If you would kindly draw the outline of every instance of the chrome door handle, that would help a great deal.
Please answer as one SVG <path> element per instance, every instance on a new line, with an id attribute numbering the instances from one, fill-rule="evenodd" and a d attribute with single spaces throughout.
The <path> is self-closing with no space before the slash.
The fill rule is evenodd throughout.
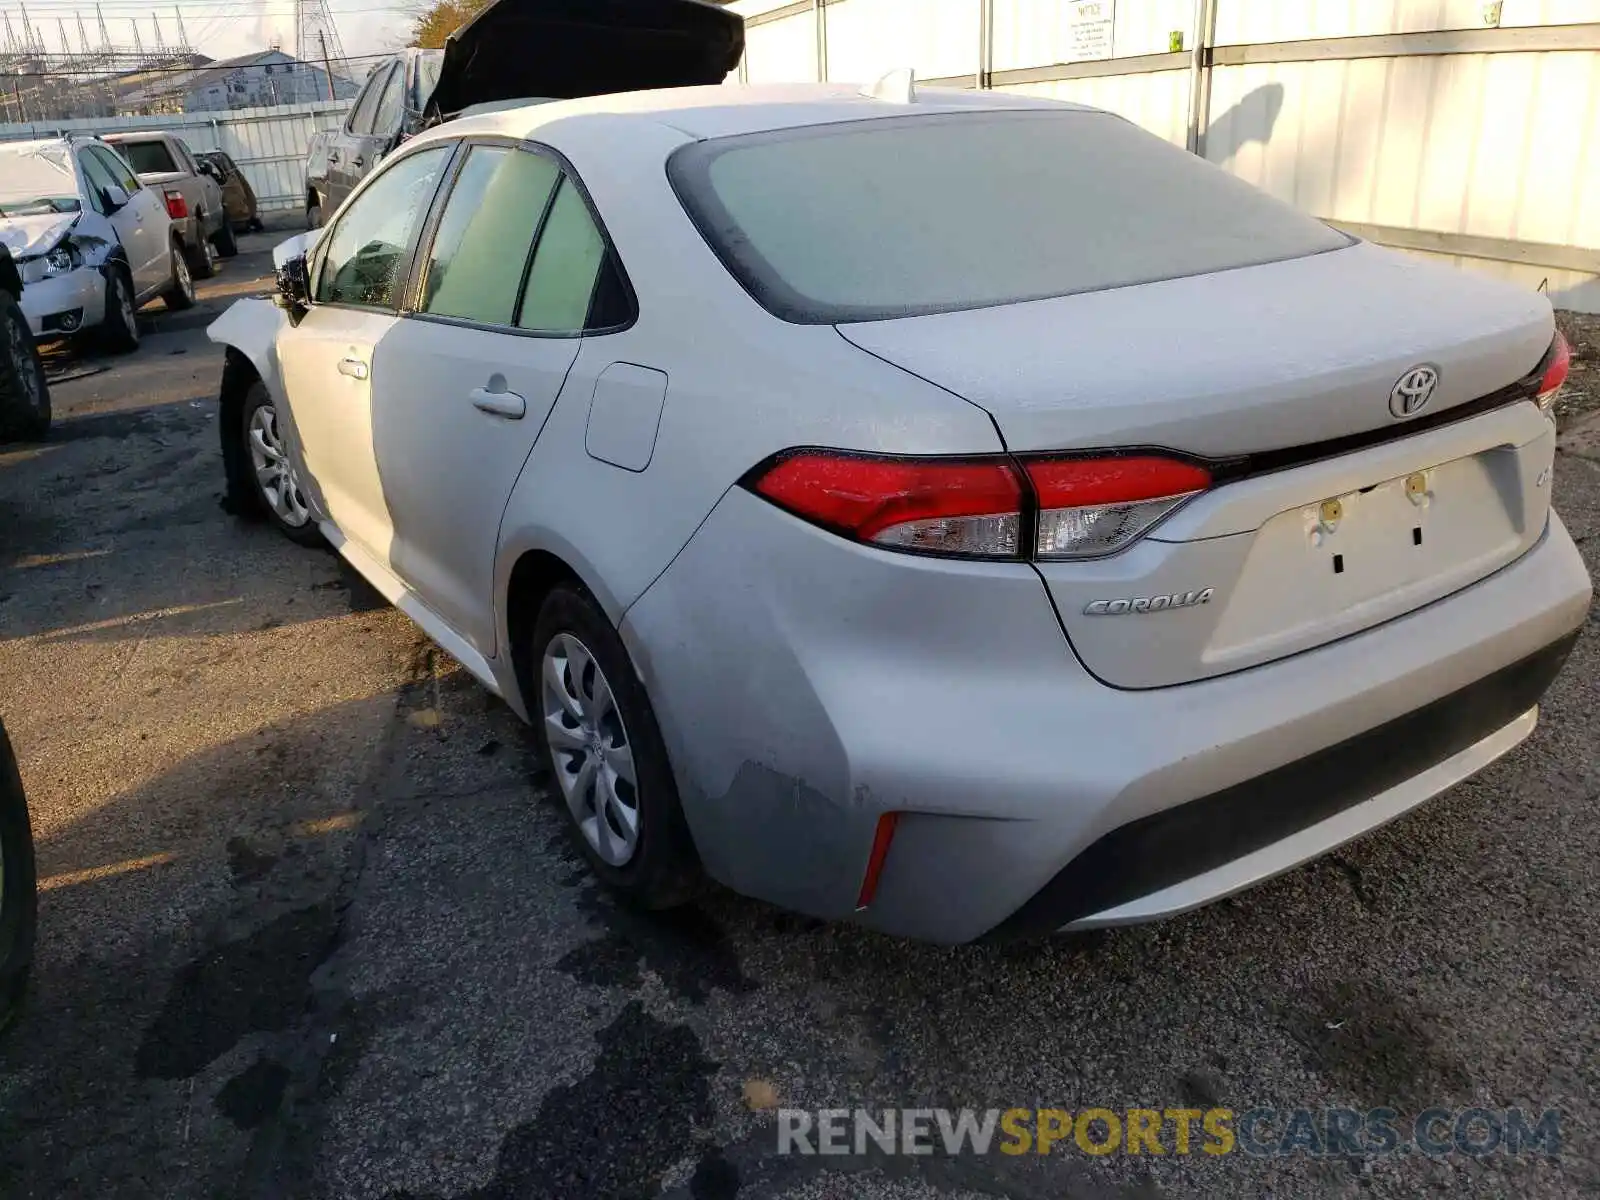
<path id="1" fill-rule="evenodd" d="M 520 419 L 525 415 L 527 406 L 524 397 L 516 393 L 508 391 L 492 391 L 481 387 L 472 390 L 469 396 L 474 406 L 482 411 L 511 419 Z"/>
<path id="2" fill-rule="evenodd" d="M 369 371 L 367 363 L 359 359 L 351 357 L 347 357 L 340 360 L 338 364 L 339 373 L 358 380 L 364 380 L 368 378 Z"/>

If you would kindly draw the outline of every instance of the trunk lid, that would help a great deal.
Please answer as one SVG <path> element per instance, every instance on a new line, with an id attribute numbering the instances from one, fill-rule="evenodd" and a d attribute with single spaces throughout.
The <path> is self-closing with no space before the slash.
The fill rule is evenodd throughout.
<path id="1" fill-rule="evenodd" d="M 448 116 L 468 107 L 521 98 L 562 99 L 646 89 L 719 83 L 736 67 L 745 47 L 742 17 L 703 0 L 497 0 L 447 39 L 438 81 L 426 106 L 431 120 Z"/>
<path id="2" fill-rule="evenodd" d="M 1537 366 L 1553 337 L 1553 315 L 1544 297 L 1360 244 L 1299 259 L 1055 300 L 838 327 L 851 342 L 985 408 L 1013 453 L 1148 446 L 1224 462 L 1258 454 L 1273 469 L 1245 474 L 1196 497 L 1129 549 L 1098 560 L 1039 563 L 1069 638 L 1086 667 L 1108 684 L 1137 688 L 1177 684 L 1273 661 L 1410 612 L 1475 582 L 1517 558 L 1536 542 L 1546 523 L 1554 429 L 1533 403 L 1509 403 L 1451 421 L 1448 412 L 1516 384 Z M 1437 384 L 1421 410 L 1405 418 L 1391 413 L 1391 395 L 1402 376 L 1421 364 L 1437 369 Z"/>

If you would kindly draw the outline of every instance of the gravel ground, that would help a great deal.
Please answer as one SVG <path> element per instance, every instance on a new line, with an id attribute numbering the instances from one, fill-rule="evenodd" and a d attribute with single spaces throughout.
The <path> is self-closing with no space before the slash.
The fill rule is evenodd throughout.
<path id="1" fill-rule="evenodd" d="M 31 1007 L 0 1048 L 0 1195 L 435 1200 L 661 1196 L 682 1200 L 985 1197 L 1593 1195 L 1600 1190 L 1600 956 L 1592 931 L 1600 913 L 1600 636 L 1593 616 L 1531 739 L 1484 774 L 1338 854 L 1208 910 L 1160 925 L 1012 947 L 929 948 L 796 918 L 724 893 L 679 913 L 646 919 L 615 908 L 579 867 L 514 717 L 324 552 L 302 550 L 222 513 L 213 395 L 220 359 L 194 326 L 168 327 L 128 361 L 57 385 L 58 429 L 47 446 L 0 452 L 0 705 L 19 750 L 40 844 L 41 946 Z M 1431 1105 L 1560 1108 L 1562 1155 L 1263 1159 L 1249 1155 L 777 1156 L 773 1106 L 1392 1107 L 1408 1118 Z M 1573 452 L 1559 461 L 1555 497 L 1592 570 L 1600 570 L 1600 463 Z M 218 282 L 237 286 L 263 265 L 257 243 Z"/>

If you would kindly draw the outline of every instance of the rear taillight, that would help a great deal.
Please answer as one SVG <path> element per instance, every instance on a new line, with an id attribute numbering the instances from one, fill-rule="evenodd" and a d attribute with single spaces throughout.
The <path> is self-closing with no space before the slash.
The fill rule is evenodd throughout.
<path id="1" fill-rule="evenodd" d="M 791 512 L 857 540 L 908 550 L 979 557 L 1017 557 L 1023 489 L 1011 466 L 1003 460 L 887 459 L 804 450 L 782 458 L 753 481 L 754 490 Z"/>
<path id="2" fill-rule="evenodd" d="M 1558 330 L 1549 349 L 1537 370 L 1541 373 L 1535 397 L 1540 408 L 1548 411 L 1553 404 L 1556 394 L 1566 380 L 1570 367 L 1570 347 L 1563 336 Z"/>
<path id="3" fill-rule="evenodd" d="M 1132 543 L 1182 503 L 1211 484 L 1210 472 L 1192 463 L 1154 455 L 1117 455 L 1098 457 L 887 458 L 820 450 L 800 450 L 781 455 L 746 479 L 747 487 L 794 514 L 857 541 L 908 552 L 991 559 L 1086 558 L 1113 553 Z"/>
<path id="4" fill-rule="evenodd" d="M 174 190 L 168 190 L 163 193 L 169 217 L 175 220 L 188 218 L 189 213 L 187 203 L 182 193 Z"/>
<path id="5" fill-rule="evenodd" d="M 1158 456 L 1130 455 L 1119 457 L 1032 461 L 1025 465 L 1040 505 L 1034 554 L 1043 559 L 1090 557 L 1111 553 L 1136 540 L 1187 499 L 1211 486 L 1211 473 L 1202 466 Z"/>

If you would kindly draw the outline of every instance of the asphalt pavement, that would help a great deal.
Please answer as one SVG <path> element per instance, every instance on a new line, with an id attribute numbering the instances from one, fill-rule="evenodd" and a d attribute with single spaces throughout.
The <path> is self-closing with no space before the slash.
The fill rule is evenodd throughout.
<path id="1" fill-rule="evenodd" d="M 580 866 L 517 719 L 325 551 L 302 549 L 224 512 L 215 397 L 221 359 L 202 327 L 233 296 L 265 288 L 267 238 L 252 238 L 203 293 L 199 314 L 154 314 L 139 353 L 104 363 L 52 355 L 58 425 L 45 445 L 0 449 L 0 701 L 33 809 L 42 889 L 40 946 L 30 1007 L 0 1046 L 0 1196 L 436 1200 L 662 1196 L 686 1200 L 1475 1195 L 1574 1198 L 1600 1192 L 1600 872 L 1600 631 L 1592 617 L 1530 740 L 1482 775 L 1340 853 L 1210 909 L 1158 925 L 1012 946 L 928 947 L 798 918 L 722 892 L 677 913 L 647 917 L 617 909 Z M 1403 1122 L 1430 1107 L 1559 1109 L 1560 1154 L 1255 1155 L 1087 1153 L 1066 1139 L 1050 1155 L 779 1155 L 776 1108 L 854 1108 L 1395 1108 Z M 1555 497 L 1592 570 L 1600 573 L 1600 451 L 1576 442 L 1558 461 Z"/>

